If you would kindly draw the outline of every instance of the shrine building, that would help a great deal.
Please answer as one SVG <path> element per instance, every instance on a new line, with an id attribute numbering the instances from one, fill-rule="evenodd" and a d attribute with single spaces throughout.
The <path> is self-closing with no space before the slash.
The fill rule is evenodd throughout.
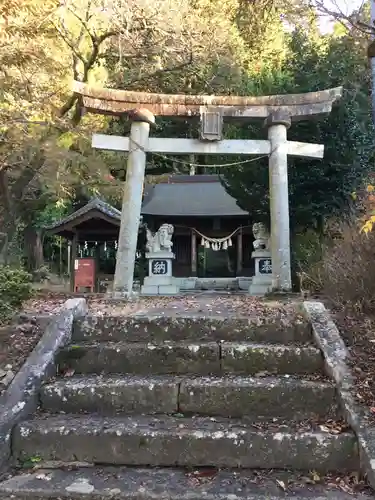
<path id="1" fill-rule="evenodd" d="M 251 216 L 237 205 L 236 200 L 227 193 L 217 175 L 172 175 L 157 184 L 145 186 L 141 213 L 144 222 L 151 231 L 155 232 L 165 222 L 174 226 L 173 243 L 173 251 L 176 257 L 173 263 L 173 275 L 180 279 L 181 289 L 204 288 L 237 288 L 248 289 L 249 277 L 253 275 L 254 267 L 251 257 L 253 237 Z M 64 219 L 47 228 L 48 233 L 69 239 L 69 255 L 71 275 L 71 289 L 76 290 L 74 275 L 78 273 L 81 265 L 91 265 L 91 282 L 88 286 L 94 291 L 103 291 L 112 282 L 115 268 L 115 260 L 121 215 L 120 211 L 101 200 L 96 198 Z M 141 228 L 138 240 L 137 264 L 135 272 L 135 279 L 142 279 L 141 272 L 137 273 L 144 251 L 145 231 Z"/>

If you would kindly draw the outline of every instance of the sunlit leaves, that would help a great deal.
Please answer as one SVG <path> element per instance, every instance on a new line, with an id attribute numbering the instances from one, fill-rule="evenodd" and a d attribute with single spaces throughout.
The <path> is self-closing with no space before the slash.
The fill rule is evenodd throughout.
<path id="1" fill-rule="evenodd" d="M 68 149 L 73 145 L 75 140 L 75 136 L 73 132 L 72 131 L 68 131 L 68 132 L 62 134 L 58 137 L 57 141 L 57 145 L 62 147 L 66 149 Z"/>
<path id="2" fill-rule="evenodd" d="M 375 186 L 370 183 L 366 185 L 364 192 L 365 191 L 362 195 L 360 199 L 360 206 L 361 210 L 364 214 L 362 218 L 364 222 L 361 228 L 361 232 L 368 234 L 370 232 L 374 229 L 375 221 L 375 195 L 373 194 L 375 191 Z"/>
<path id="3" fill-rule="evenodd" d="M 344 85 L 344 94 L 342 99 L 333 109 L 331 115 L 324 120 L 294 124 L 288 132 L 288 137 L 293 140 L 325 144 L 325 156 L 323 161 L 288 158 L 290 212 L 293 224 L 302 227 L 316 227 L 317 221 L 325 217 L 344 216 L 348 213 L 357 197 L 357 188 L 361 186 L 368 173 L 374 170 L 374 131 L 372 123 L 369 86 L 369 70 L 363 49 L 351 38 L 328 36 L 324 37 L 316 36 L 314 29 L 311 36 L 306 30 L 299 29 L 291 34 L 288 57 L 280 72 L 283 78 L 259 78 L 257 92 L 266 93 L 306 92 Z M 268 200 L 268 177 L 261 168 L 254 166 L 251 168 L 240 168 L 233 172 L 226 172 L 225 177 L 231 194 L 252 214 L 261 207 L 261 213 L 257 217 L 268 218 L 269 209 Z M 260 131 L 252 131 L 262 138 Z"/>

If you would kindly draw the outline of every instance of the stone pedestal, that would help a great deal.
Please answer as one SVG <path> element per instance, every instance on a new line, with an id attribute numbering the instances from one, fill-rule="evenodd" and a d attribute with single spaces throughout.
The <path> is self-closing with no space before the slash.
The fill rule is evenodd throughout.
<path id="1" fill-rule="evenodd" d="M 159 252 L 147 253 L 146 257 L 148 260 L 149 275 L 145 278 L 144 283 L 141 289 L 141 295 L 175 295 L 179 293 L 180 289 L 177 281 L 172 275 L 172 263 L 175 257 L 174 252 L 163 251 Z"/>
<path id="2" fill-rule="evenodd" d="M 264 295 L 272 290 L 272 265 L 271 252 L 266 250 L 257 250 L 252 252 L 252 257 L 255 261 L 255 274 L 250 285 L 249 290 L 250 295 Z"/>

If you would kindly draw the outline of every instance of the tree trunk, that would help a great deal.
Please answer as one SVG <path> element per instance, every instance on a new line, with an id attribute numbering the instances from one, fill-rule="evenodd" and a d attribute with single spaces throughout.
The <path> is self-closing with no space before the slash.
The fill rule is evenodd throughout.
<path id="1" fill-rule="evenodd" d="M 30 224 L 24 228 L 24 244 L 26 261 L 26 265 L 27 269 L 31 272 L 36 270 L 43 266 L 44 262 L 43 247 L 41 231 Z"/>
<path id="2" fill-rule="evenodd" d="M 13 239 L 15 235 L 17 230 L 17 226 L 16 222 L 12 220 L 11 221 L 7 220 L 9 221 L 5 221 L 4 227 L 2 227 L 3 230 L 0 236 L 0 263 L 7 265 L 11 259 L 9 257 L 9 246 Z"/>
<path id="3" fill-rule="evenodd" d="M 1 231 L 0 236 L 0 265 L 7 265 L 8 263 L 8 237 L 7 233 Z"/>
<path id="4" fill-rule="evenodd" d="M 4 264 L 8 264 L 8 247 L 16 229 L 15 218 L 11 206 L 11 199 L 7 171 L 1 168 L 0 173 L 0 203 L 2 207 L 1 228 L 2 230 L 0 240 L 0 263 Z"/>

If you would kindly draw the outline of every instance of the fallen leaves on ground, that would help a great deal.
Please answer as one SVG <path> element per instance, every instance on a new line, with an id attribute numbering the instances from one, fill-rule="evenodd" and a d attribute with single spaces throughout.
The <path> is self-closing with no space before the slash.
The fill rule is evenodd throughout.
<path id="1" fill-rule="evenodd" d="M 245 417 L 243 420 L 244 426 L 248 428 L 251 427 L 261 431 L 288 432 L 292 431 L 297 432 L 314 432 L 319 431 L 323 433 L 338 435 L 349 430 L 349 426 L 344 420 L 322 419 L 320 418 L 297 421 L 284 420 L 279 418 L 273 418 L 272 421 L 247 422 Z"/>
<path id="2" fill-rule="evenodd" d="M 229 483 L 234 482 L 238 485 L 239 491 L 250 486 L 250 491 L 255 491 L 254 487 L 260 488 L 259 494 L 266 492 L 271 496 L 278 495 L 277 489 L 297 497 L 299 494 L 304 496 L 306 489 L 309 493 L 308 496 L 315 493 L 315 495 L 323 498 L 328 491 L 342 491 L 349 494 L 366 493 L 371 494 L 371 490 L 367 486 L 364 480 L 362 480 L 357 472 L 345 474 L 321 474 L 316 471 L 304 472 L 300 472 L 293 470 L 260 470 L 254 469 L 246 471 L 232 471 L 232 477 L 228 479 Z M 198 468 L 193 470 L 187 470 L 186 475 L 192 485 L 198 487 L 205 484 L 213 482 L 220 470 L 215 468 Z"/>
<path id="3" fill-rule="evenodd" d="M 269 301 L 259 298 L 235 294 L 213 294 L 198 293 L 189 295 L 182 295 L 178 297 L 140 297 L 132 302 L 118 302 L 105 300 L 101 298 L 92 298 L 88 300 L 90 311 L 95 314 L 112 315 L 123 315 L 136 313 L 145 313 L 149 312 L 164 315 L 182 316 L 192 314 L 199 314 L 213 316 L 245 316 L 259 325 L 277 320 L 281 324 L 289 324 L 295 320 L 298 315 L 302 321 L 302 317 L 297 314 L 296 303 L 292 301 L 285 303 L 278 301 Z"/>
<path id="4" fill-rule="evenodd" d="M 259 470 L 254 473 L 256 484 L 266 484 L 272 482 L 280 489 L 285 492 L 296 494 L 307 489 L 313 491 L 316 487 L 321 494 L 329 490 L 339 490 L 351 494 L 362 492 L 372 493 L 366 484 L 365 481 L 360 478 L 358 473 L 354 472 L 346 474 L 322 474 L 315 471 L 311 471 L 307 473 L 292 470 L 278 471 L 273 470 L 269 471 L 264 470 Z"/>
<path id="5" fill-rule="evenodd" d="M 288 490 L 287 489 L 287 487 L 284 481 L 276 479 L 276 484 L 284 491 Z"/>
<path id="6" fill-rule="evenodd" d="M 353 314 L 335 313 L 335 319 L 337 324 L 350 352 L 351 357 L 348 361 L 351 367 L 355 383 L 355 390 L 353 395 L 361 406 L 365 411 L 365 417 L 374 424 L 375 422 L 375 317 L 357 314 Z"/>
<path id="7" fill-rule="evenodd" d="M 302 316 L 298 314 L 295 300 L 290 299 L 270 300 L 250 296 L 243 294 L 201 292 L 199 293 L 168 297 L 138 297 L 128 301 L 108 299 L 104 294 L 79 295 L 86 298 L 91 314 L 108 315 L 118 315 L 125 316 L 137 313 L 152 313 L 178 316 L 179 315 L 199 314 L 213 316 L 245 316 L 258 325 L 272 322 L 276 320 L 282 325 L 287 325 L 298 319 L 302 321 Z M 74 294 L 52 293 L 42 293 L 25 303 L 23 311 L 27 314 L 35 314 L 48 315 L 60 313 L 66 299 L 79 296 Z"/>
<path id="8" fill-rule="evenodd" d="M 202 468 L 190 471 L 187 472 L 187 476 L 190 481 L 194 484 L 198 486 L 199 485 L 210 482 L 214 479 L 217 474 L 219 470 L 220 469 L 207 467 L 206 468 Z"/>
<path id="9" fill-rule="evenodd" d="M 323 424 L 318 424 L 318 429 L 323 432 L 334 434 L 336 434 L 336 435 L 349 430 L 350 428 L 348 424 L 343 420 L 328 420 Z"/>
<path id="10" fill-rule="evenodd" d="M 52 315 L 57 314 L 61 311 L 64 304 L 66 300 L 72 297 L 72 295 L 63 293 L 42 293 L 38 294 L 33 298 L 24 303 L 23 308 L 23 313 L 27 315 Z"/>
<path id="11" fill-rule="evenodd" d="M 24 323 L 11 325 L 0 329 L 0 394 L 9 386 L 15 375 L 39 340 L 42 334 L 41 329 L 31 320 Z"/>
<path id="12" fill-rule="evenodd" d="M 0 393 L 4 391 L 9 385 L 18 371 L 40 339 L 44 329 L 38 325 L 35 317 L 40 315 L 45 316 L 51 316 L 60 312 L 64 303 L 70 296 L 66 294 L 47 293 L 43 293 L 28 301 L 24 305 L 22 313 L 18 315 L 18 319 L 11 324 L 0 328 Z"/>

